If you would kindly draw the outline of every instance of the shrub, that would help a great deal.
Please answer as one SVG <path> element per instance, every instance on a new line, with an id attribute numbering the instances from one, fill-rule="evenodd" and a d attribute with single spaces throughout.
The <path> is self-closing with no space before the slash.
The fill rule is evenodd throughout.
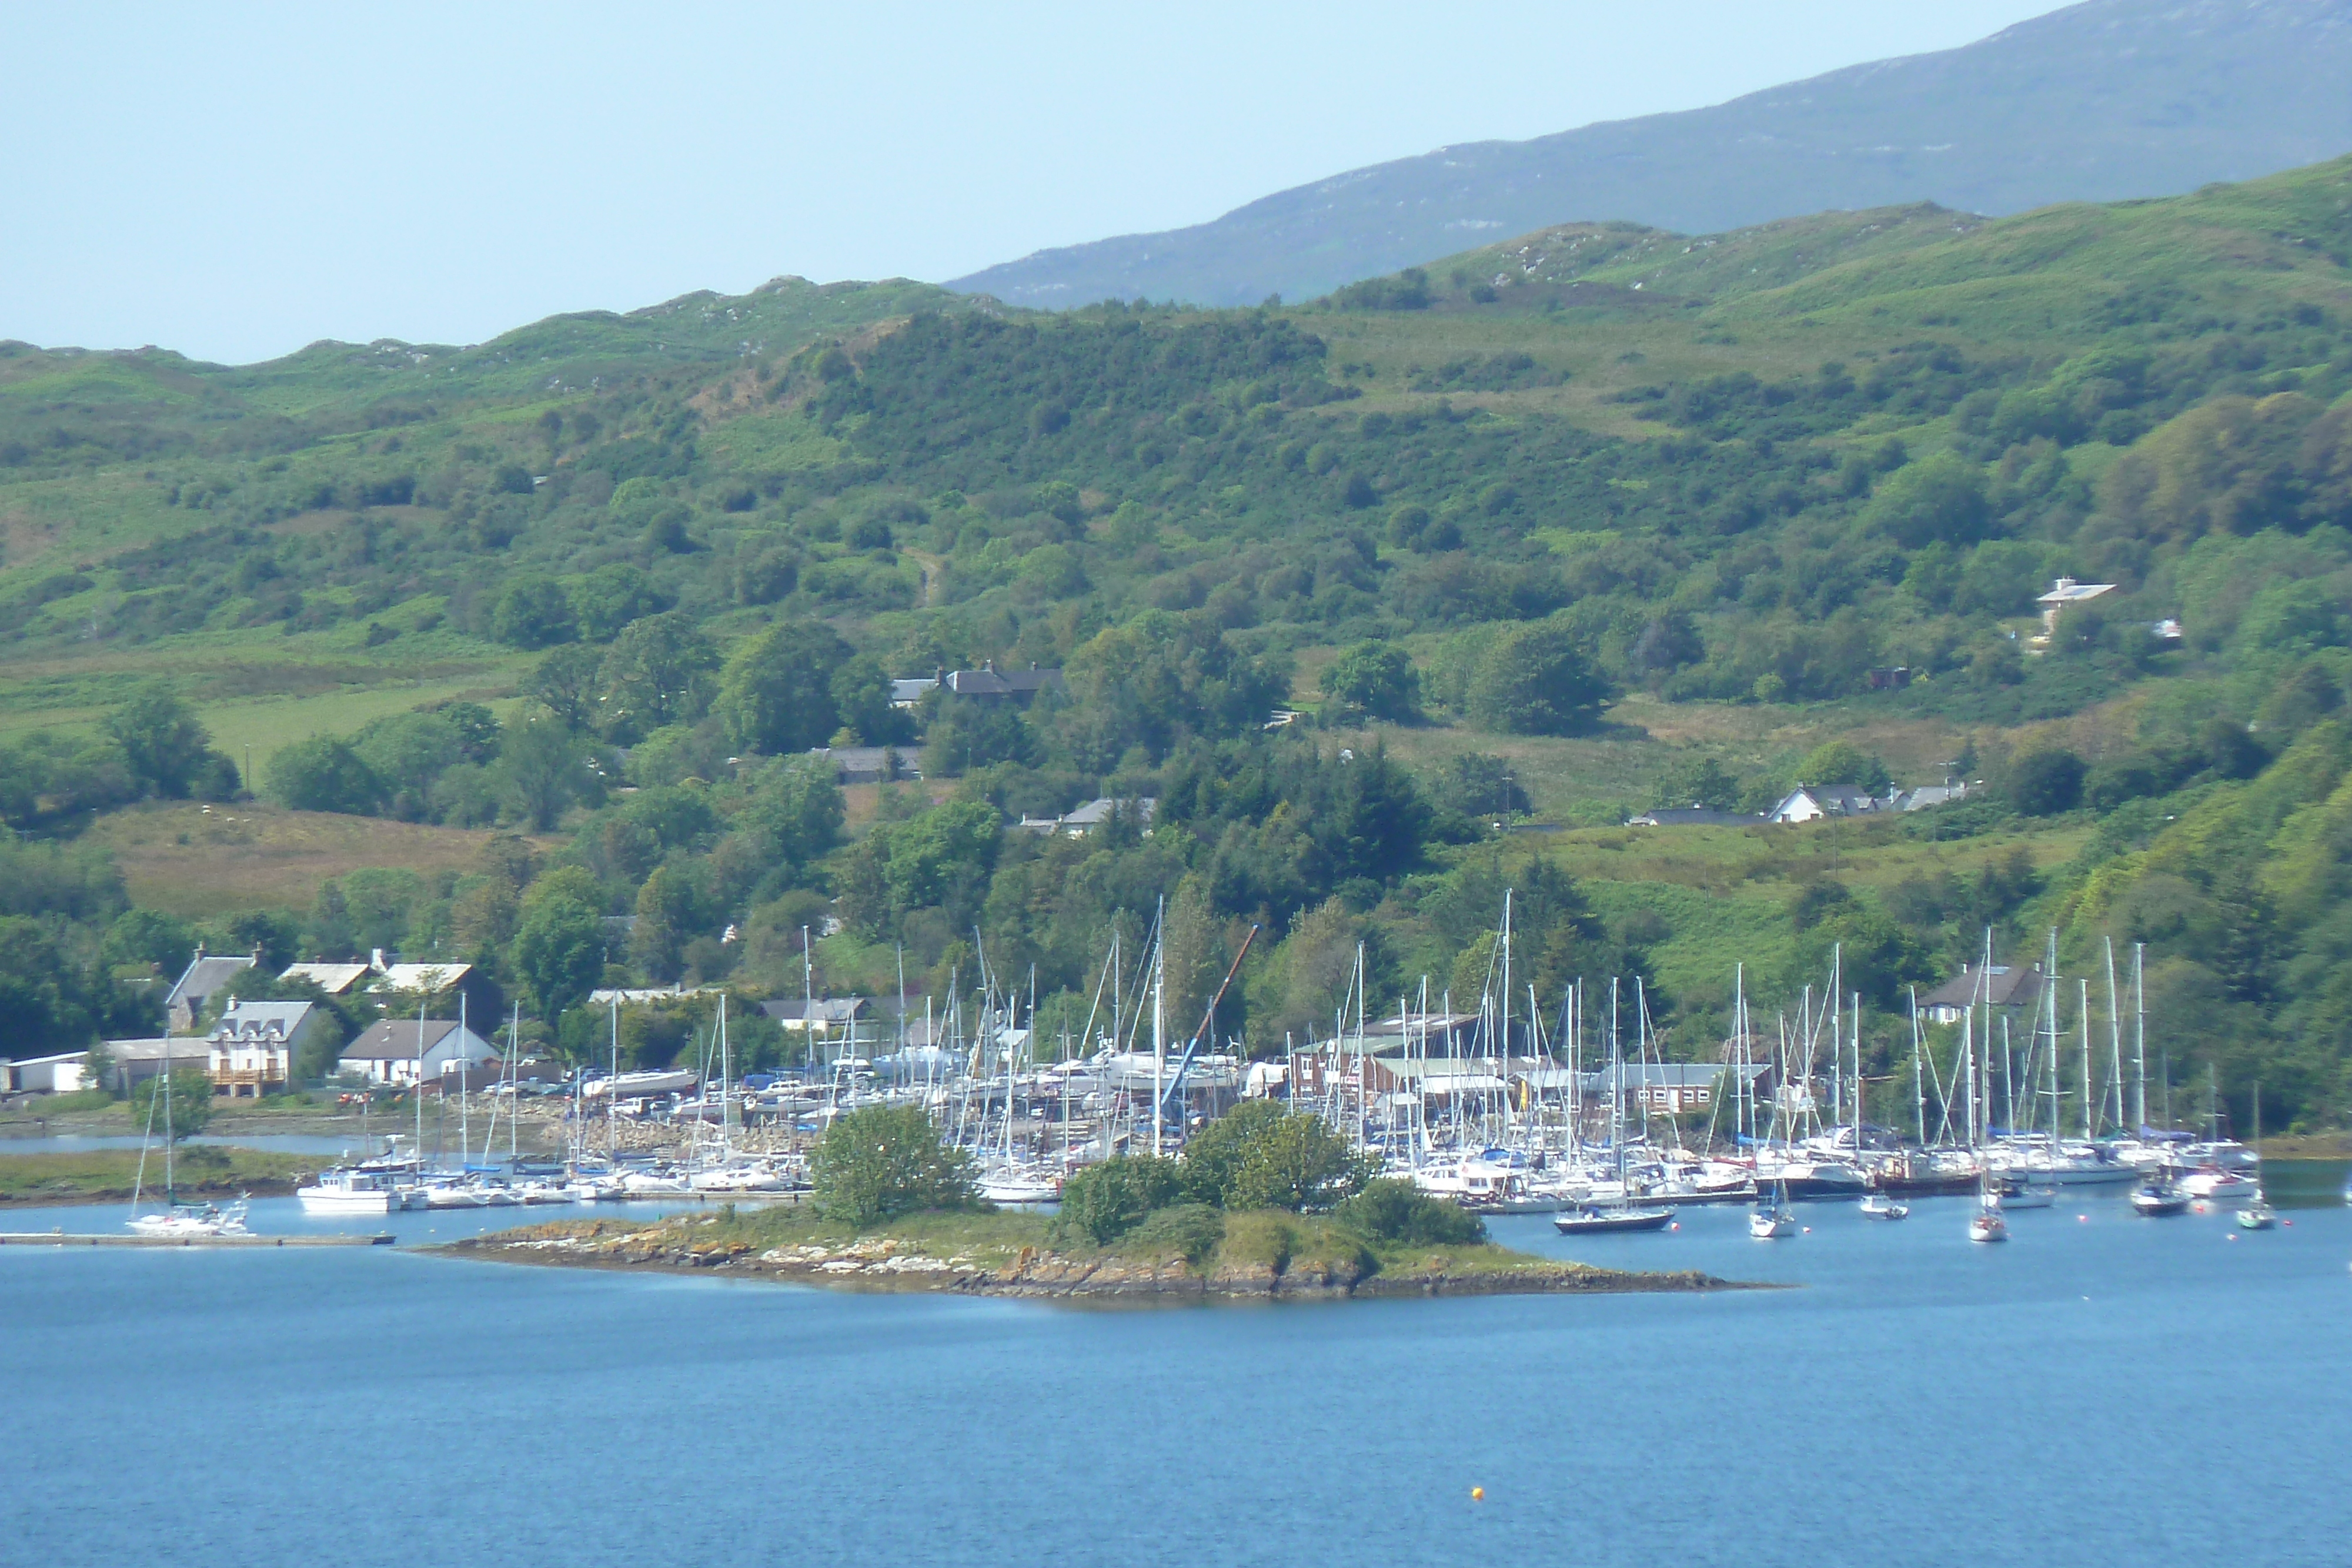
<path id="1" fill-rule="evenodd" d="M 2072 810 L 2080 802 L 2086 767 L 2074 752 L 2061 748 L 2049 748 L 2026 753 L 2016 759 L 2011 768 L 2007 791 L 2017 810 L 2031 816 L 2052 816 Z"/>
<path id="2" fill-rule="evenodd" d="M 1225 1216 L 1213 1206 L 1196 1203 L 1174 1206 L 1156 1211 L 1128 1236 L 1129 1250 L 1180 1254 L 1197 1268 L 1217 1249 L 1224 1236 Z"/>
<path id="3" fill-rule="evenodd" d="M 1197 1200 L 1232 1209 L 1323 1207 L 1344 1198 L 1362 1180 L 1362 1172 L 1344 1140 L 1316 1116 L 1287 1113 L 1279 1104 L 1260 1101 L 1244 1103 L 1192 1139 L 1184 1152 L 1181 1171 L 1185 1191 Z"/>
<path id="4" fill-rule="evenodd" d="M 320 736 L 290 744 L 272 754 L 268 765 L 268 793 L 281 804 L 293 810 L 362 814 L 373 813 L 383 804 L 388 793 L 383 780 L 349 744 L 336 737 Z"/>
<path id="5" fill-rule="evenodd" d="M 1333 1218 L 1369 1243 L 1413 1246 L 1472 1244 L 1486 1239 L 1486 1227 L 1476 1216 L 1420 1192 L 1410 1180 L 1380 1177 L 1338 1206 Z"/>
<path id="6" fill-rule="evenodd" d="M 1057 1221 L 1058 1230 L 1082 1232 L 1097 1245 L 1106 1245 L 1134 1228 L 1154 1211 L 1173 1204 L 1182 1193 L 1177 1161 L 1149 1155 L 1117 1157 L 1078 1171 L 1065 1185 Z"/>
<path id="7" fill-rule="evenodd" d="M 1568 735 L 1590 728 L 1606 696 L 1606 686 L 1578 648 L 1572 629 L 1559 622 L 1542 622 L 1517 627 L 1496 639 L 1481 659 L 1469 698 L 1471 716 L 1496 730 L 1525 734 Z"/>
<path id="8" fill-rule="evenodd" d="M 900 1215 L 926 1210 L 965 1208 L 975 1201 L 966 1153 L 945 1146 L 928 1114 L 919 1107 L 883 1105 L 854 1111 L 834 1121 L 820 1139 L 812 1160 L 815 1207 L 824 1216 L 861 1227 Z"/>

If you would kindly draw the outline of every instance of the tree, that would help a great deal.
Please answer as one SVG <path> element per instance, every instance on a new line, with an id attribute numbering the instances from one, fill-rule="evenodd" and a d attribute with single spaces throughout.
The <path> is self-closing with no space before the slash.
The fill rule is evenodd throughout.
<path id="1" fill-rule="evenodd" d="M 1879 486 L 1865 513 L 1870 525 L 1906 549 L 1920 549 L 1940 539 L 1958 546 L 1972 543 L 1981 537 L 1990 517 L 1983 468 L 1956 453 L 1939 452 L 1899 470 Z"/>
<path id="2" fill-rule="evenodd" d="M 616 638 L 603 663 L 604 717 L 608 733 L 615 739 L 625 740 L 672 724 L 690 722 L 700 716 L 709 703 L 709 673 L 717 662 L 715 652 L 686 612 L 670 612 L 633 621 Z"/>
<path id="3" fill-rule="evenodd" d="M 1254 1100 L 1244 1103 L 1190 1139 L 1184 1149 L 1181 1167 L 1185 1195 L 1196 1201 L 1224 1207 L 1238 1183 L 1241 1168 L 1254 1141 L 1286 1114 L 1283 1107 L 1272 1101 Z"/>
<path id="4" fill-rule="evenodd" d="M 496 768 L 504 796 L 514 814 L 540 832 L 551 831 L 565 810 L 577 800 L 596 794 L 596 778 L 588 770 L 581 747 L 559 720 L 550 716 L 529 718 L 509 731 Z"/>
<path id="5" fill-rule="evenodd" d="M 828 684 L 839 727 L 854 732 L 861 743 L 870 746 L 900 743 L 911 738 L 911 727 L 905 722 L 905 716 L 891 705 L 889 682 L 878 663 L 863 655 L 847 659 L 835 669 Z"/>
<path id="6" fill-rule="evenodd" d="M 811 1158 L 814 1205 L 823 1216 L 862 1228 L 908 1213 L 970 1207 L 976 1199 L 965 1151 L 946 1146 L 924 1109 L 912 1105 L 880 1105 L 855 1110 L 835 1120 L 821 1137 Z"/>
<path id="7" fill-rule="evenodd" d="M 593 880 L 576 868 L 565 868 L 542 878 L 526 895 L 513 950 L 514 970 L 532 997 L 541 1017 L 551 1019 L 583 998 L 603 973 L 604 947 Z"/>
<path id="8" fill-rule="evenodd" d="M 640 568 L 625 563 L 611 563 L 594 570 L 572 591 L 571 601 L 580 635 L 593 642 L 611 642 L 629 623 L 664 609 L 664 600 Z"/>
<path id="9" fill-rule="evenodd" d="M 522 694 L 545 706 L 568 731 L 577 735 L 594 727 L 601 688 L 602 651 L 586 644 L 571 644 L 549 651 L 523 684 Z"/>
<path id="10" fill-rule="evenodd" d="M 2030 751 L 2011 761 L 2006 789 L 2018 810 L 2029 816 L 2051 816 L 2073 810 L 2079 802 L 2086 767 L 2079 757 L 2062 747 Z"/>
<path id="11" fill-rule="evenodd" d="M 712 709 L 732 744 L 742 749 L 780 756 L 824 746 L 842 723 L 833 693 L 833 677 L 852 658 L 849 645 L 829 626 L 815 621 L 782 622 L 746 642 L 728 662 L 721 674 Z"/>
<path id="12" fill-rule="evenodd" d="M 465 758 L 465 743 L 457 725 L 440 714 L 413 711 L 378 720 L 365 727 L 352 741 L 352 749 L 384 785 L 394 815 L 411 821 L 427 816 L 432 786 L 443 772 Z"/>
<path id="13" fill-rule="evenodd" d="M 1666 807 L 1694 807 L 1727 811 L 1736 810 L 1743 789 L 1739 780 L 1712 757 L 1684 762 L 1672 771 L 1661 791 L 1658 804 Z"/>
<path id="14" fill-rule="evenodd" d="M 733 832 L 745 836 L 748 844 L 765 863 L 796 868 L 808 865 L 833 849 L 838 840 L 845 815 L 845 802 L 832 769 L 818 759 L 798 758 L 768 764 L 747 779 L 749 799 L 732 820 Z"/>
<path id="15" fill-rule="evenodd" d="M 1297 1211 L 1328 1208 L 1351 1195 L 1378 1164 L 1359 1160 L 1351 1152 L 1346 1139 L 1318 1116 L 1296 1113 L 1271 1124 L 1247 1144 L 1227 1197 L 1227 1207 L 1243 1209 L 1278 1208 Z"/>
<path id="16" fill-rule="evenodd" d="M 0 916 L 0 1058 L 31 1057 L 79 1047 L 95 1033 L 98 1019 L 92 988 L 81 966 L 74 962 L 45 923 L 26 916 Z"/>
<path id="17" fill-rule="evenodd" d="M 194 934 L 185 922 L 159 912 L 135 908 L 121 914 L 108 928 L 100 945 L 100 961 L 110 968 L 142 966 L 166 975 L 174 975 L 187 960 L 195 944 Z"/>
<path id="18" fill-rule="evenodd" d="M 1321 683 L 1323 690 L 1339 709 L 1339 716 L 1354 719 L 1371 717 L 1404 724 L 1418 717 L 1419 676 L 1403 650 L 1393 643 L 1367 641 L 1348 650 L 1326 671 Z"/>
<path id="19" fill-rule="evenodd" d="M 551 577 L 524 577 L 510 581 L 496 603 L 491 621 L 491 633 L 496 640 L 521 649 L 535 650 L 572 641 L 577 632 L 570 597 Z"/>
<path id="20" fill-rule="evenodd" d="M 185 799 L 215 754 L 210 748 L 210 733 L 196 720 L 166 682 L 152 681 L 140 685 L 129 699 L 111 712 L 104 723 L 105 732 L 121 747 L 130 772 L 154 794 L 168 799 Z"/>
<path id="21" fill-rule="evenodd" d="M 635 921 L 630 935 L 631 956 L 648 978 L 663 984 L 677 979 L 682 970 L 685 947 L 694 933 L 696 902 L 693 886 L 685 873 L 674 866 L 656 867 L 640 889 L 635 908 Z"/>
<path id="22" fill-rule="evenodd" d="M 1082 1168 L 1066 1181 L 1057 1217 L 1061 1228 L 1083 1233 L 1097 1245 L 1107 1245 L 1128 1232 L 1151 1212 L 1178 1202 L 1184 1191 L 1177 1160 L 1147 1155 L 1122 1155 Z"/>
<path id="23" fill-rule="evenodd" d="M 213 1106 L 214 1088 L 205 1071 L 193 1067 L 173 1067 L 169 1071 L 169 1134 L 174 1143 L 201 1133 L 209 1121 Z M 160 1133 L 165 1130 L 165 1106 L 163 1101 L 167 1075 L 160 1073 L 142 1081 L 131 1092 L 131 1103 L 134 1124 L 145 1128 L 152 1113 L 153 1128 Z"/>
<path id="24" fill-rule="evenodd" d="M 1496 639 L 1478 664 L 1469 701 L 1471 716 L 1491 727 L 1509 733 L 1562 735 L 1576 733 L 1592 727 L 1607 695 L 1606 685 L 1580 651 L 1573 630 L 1562 621 L 1545 621 L 1519 626 Z"/>
<path id="25" fill-rule="evenodd" d="M 283 747 L 271 755 L 267 766 L 268 793 L 288 809 L 352 814 L 373 814 L 384 804 L 388 792 L 383 781 L 349 743 L 334 737 L 318 736 Z"/>
<path id="26" fill-rule="evenodd" d="M 1835 738 L 1814 747 L 1798 767 L 1797 782 L 1803 786 L 1855 786 L 1874 794 L 1888 789 L 1892 779 L 1884 762 L 1874 755 L 1867 754 L 1849 741 Z"/>

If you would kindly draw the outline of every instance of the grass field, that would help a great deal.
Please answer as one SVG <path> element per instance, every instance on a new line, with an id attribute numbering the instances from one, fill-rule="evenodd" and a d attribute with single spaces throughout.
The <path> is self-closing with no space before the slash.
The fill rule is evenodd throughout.
<path id="1" fill-rule="evenodd" d="M 207 808 L 192 804 L 152 805 L 114 813 L 95 825 L 87 837 L 116 856 L 132 899 L 141 905 L 192 918 L 247 906 L 309 910 L 321 883 L 361 867 L 404 867 L 423 876 L 475 870 L 491 831 L 421 825 L 378 819 L 287 810 L 256 802 Z"/>

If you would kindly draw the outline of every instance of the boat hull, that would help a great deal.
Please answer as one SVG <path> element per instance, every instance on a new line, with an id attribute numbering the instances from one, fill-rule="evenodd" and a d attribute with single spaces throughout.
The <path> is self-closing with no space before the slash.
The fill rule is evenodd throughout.
<path id="1" fill-rule="evenodd" d="M 1552 1221 L 1560 1234 L 1587 1234 L 1663 1230 L 1675 1218 L 1675 1209 L 1669 1207 L 1615 1211 L 1595 1209 L 1557 1213 Z"/>

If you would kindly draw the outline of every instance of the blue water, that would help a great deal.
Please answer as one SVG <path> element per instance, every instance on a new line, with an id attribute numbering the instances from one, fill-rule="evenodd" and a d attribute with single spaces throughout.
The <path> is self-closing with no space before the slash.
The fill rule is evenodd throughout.
<path id="1" fill-rule="evenodd" d="M 0 1496 L 0 1561 L 72 1564 L 614 1563 L 1603 1564 L 2341 1563 L 2352 1515 L 2339 1475 L 2352 1446 L 2352 1212 L 2315 1207 L 2278 1231 L 2241 1236 L 2223 1214 L 2151 1222 L 2103 1197 L 2014 1218 L 2005 1248 L 1965 1241 L 1966 1200 L 1922 1201 L 1901 1225 L 1866 1222 L 1849 1205 L 1808 1207 L 1809 1234 L 1773 1244 L 1748 1240 L 1739 1209 L 1687 1210 L 1678 1232 L 1560 1242 L 1540 1216 L 1496 1222 L 1498 1239 L 1547 1253 L 1802 1284 L 1803 1289 L 1697 1297 L 1534 1298 L 1118 1312 L 470 1263 L 383 1249 L 284 1252 L 0 1249 L 0 1433 L 12 1463 Z M 112 1209 L 0 1216 L 8 1229 L 120 1223 Z M 518 1222 L 509 1211 L 394 1218 L 436 1232 Z M 257 1228 L 288 1228 L 292 1218 L 257 1203 Z"/>

